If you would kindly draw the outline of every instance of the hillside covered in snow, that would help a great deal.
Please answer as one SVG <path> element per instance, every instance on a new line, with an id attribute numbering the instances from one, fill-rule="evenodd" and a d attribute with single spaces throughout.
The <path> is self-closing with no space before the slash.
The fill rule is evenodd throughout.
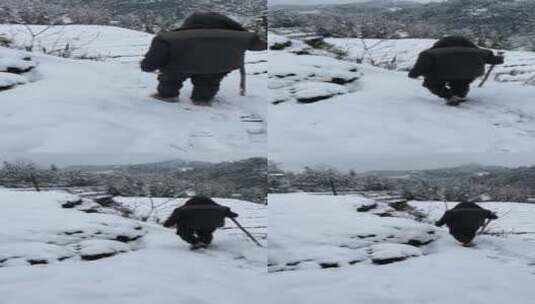
<path id="1" fill-rule="evenodd" d="M 437 228 L 431 224 L 444 212 L 443 202 L 411 202 L 407 204 L 387 203 L 380 198 L 368 198 L 361 195 L 336 196 L 322 194 L 292 193 L 270 195 L 270 233 L 269 266 L 275 288 L 281 288 L 287 303 L 323 303 L 335 301 L 341 303 L 430 303 L 443 304 L 455 302 L 479 304 L 505 301 L 523 304 L 532 303 L 531 287 L 535 282 L 535 241 L 533 234 L 535 227 L 530 219 L 534 215 L 535 205 L 511 203 L 484 203 L 484 207 L 496 212 L 503 218 L 490 224 L 485 234 L 477 237 L 475 241 L 476 246 L 471 248 L 461 247 L 443 228 Z"/>
<path id="2" fill-rule="evenodd" d="M 268 303 L 264 287 L 266 252 L 262 248 L 258 248 L 231 223 L 216 233 L 213 245 L 210 250 L 194 252 L 189 250 L 188 245 L 178 239 L 173 230 L 164 228 L 155 222 L 168 216 L 172 209 L 182 204 L 184 200 L 165 200 L 167 206 L 147 221 L 137 219 L 151 205 L 147 198 L 117 198 L 117 202 L 107 206 L 99 201 L 61 191 L 51 191 L 41 192 L 0 189 L 3 212 L 2 223 L 9 228 L 0 233 L 0 303 L 31 303 L 37 301 L 44 303 L 162 303 L 172 299 L 181 303 L 245 303 L 249 302 Z M 244 201 L 216 199 L 219 203 L 229 206 L 240 215 L 239 220 L 265 245 L 266 240 L 265 207 Z M 163 200 L 155 198 L 159 205 Z"/>
<path id="3" fill-rule="evenodd" d="M 266 146 L 266 97 L 267 52 L 248 53 L 246 59 L 248 78 L 248 96 L 239 96 L 239 73 L 232 73 L 223 81 L 221 90 L 212 108 L 193 106 L 189 99 L 191 88 L 188 82 L 182 92 L 180 104 L 166 104 L 149 97 L 155 90 L 157 85 L 156 74 L 142 73 L 138 63 L 148 48 L 152 38 L 151 34 L 107 26 L 83 26 L 75 25 L 46 28 L 42 26 L 31 26 L 33 33 L 42 33 L 33 39 L 26 27 L 17 25 L 0 25 L 0 33 L 11 40 L 12 47 L 35 51 L 30 53 L 0 47 L 0 71 L 7 61 L 18 65 L 36 65 L 29 76 L 0 74 L 0 83 L 13 88 L 0 92 L 0 112 L 4 113 L 0 128 L 7 131 L 2 133 L 0 140 L 9 152 L 67 152 L 92 153 L 155 152 L 189 158 L 194 154 L 198 159 L 209 158 L 215 150 L 221 155 L 238 158 L 257 155 L 257 151 L 264 151 Z M 27 63 L 20 60 L 29 56 L 32 60 Z"/>
<path id="4" fill-rule="evenodd" d="M 317 143 L 325 143 L 326 147 L 334 148 L 338 156 L 359 153 L 382 153 L 393 150 L 397 153 L 467 152 L 525 152 L 535 149 L 535 106 L 532 101 L 535 91 L 535 86 L 518 85 L 528 73 L 505 73 L 497 78 L 511 78 L 512 82 L 489 81 L 483 88 L 477 88 L 478 79 L 473 86 L 467 102 L 458 107 L 446 107 L 444 102 L 422 87 L 422 81 L 409 79 L 405 70 L 410 66 L 418 52 L 424 50 L 429 41 L 409 41 L 401 47 L 397 45 L 385 49 L 384 53 L 371 53 L 361 65 L 341 51 L 342 45 L 328 44 L 332 42 L 343 44 L 343 50 L 350 54 L 359 54 L 360 49 L 348 40 L 331 40 L 323 41 L 310 38 L 306 44 L 302 39 L 293 39 L 273 33 L 270 37 L 270 66 L 276 67 L 270 71 L 269 83 L 271 96 L 269 134 L 271 154 L 275 160 L 290 161 L 305 154 L 311 159 L 326 161 L 334 155 L 327 149 L 317 149 Z M 399 69 L 391 70 L 368 63 L 373 54 L 380 59 L 384 54 L 397 57 Z M 510 60 L 521 71 L 521 61 L 530 62 L 532 53 L 511 53 L 504 66 L 497 69 L 497 74 L 506 70 Z M 298 100 L 302 96 L 326 96 L 306 104 Z M 342 85 L 336 83 L 339 77 L 346 80 Z M 384 46 L 393 45 L 388 40 Z"/>

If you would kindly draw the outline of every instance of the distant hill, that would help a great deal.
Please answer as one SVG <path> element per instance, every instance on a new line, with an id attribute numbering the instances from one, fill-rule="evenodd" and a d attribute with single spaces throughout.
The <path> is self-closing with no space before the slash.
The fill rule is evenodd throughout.
<path id="1" fill-rule="evenodd" d="M 475 164 L 462 166 L 429 170 L 373 171 L 362 173 L 342 173 L 332 170 L 321 170 L 306 168 L 300 173 L 286 172 L 276 168 L 270 168 L 270 191 L 275 192 L 288 192 L 299 191 L 318 192 L 331 191 L 331 180 L 340 192 L 349 191 L 400 191 L 409 198 L 415 198 L 421 200 L 441 200 L 445 199 L 453 201 L 470 198 L 501 201 L 531 201 L 535 196 L 535 166 L 529 167 L 510 168 L 495 166 L 483 166 Z"/>
<path id="2" fill-rule="evenodd" d="M 33 187 L 33 177 L 40 187 L 58 188 L 95 187 L 107 189 L 110 194 L 125 196 L 140 196 L 167 197 L 184 196 L 193 193 L 224 198 L 238 198 L 259 203 L 265 203 L 267 196 L 267 158 L 251 158 L 237 161 L 217 163 L 197 162 L 178 160 L 151 163 L 127 165 L 73 166 L 62 169 L 55 166 L 48 168 L 40 168 L 34 164 L 25 162 L 5 163 L 0 169 L 0 186 L 19 188 Z"/>
<path id="3" fill-rule="evenodd" d="M 441 2 L 424 4 L 408 1 L 400 1 L 384 0 L 338 5 L 275 7 L 270 12 L 270 27 L 303 27 L 310 28 L 325 36 L 373 38 L 438 38 L 448 35 L 457 34 L 471 37 L 481 45 L 494 48 L 535 50 L 535 1 L 527 0 L 452 0 Z"/>
<path id="4" fill-rule="evenodd" d="M 225 14 L 237 19 L 253 29 L 264 26 L 267 4 L 266 0 L 4 0 L 0 5 L 0 23 L 59 24 L 65 23 L 74 24 L 111 24 L 138 30 L 143 30 L 149 32 L 156 32 L 162 29 L 167 29 L 175 27 L 188 15 L 196 11 L 213 11 Z"/>

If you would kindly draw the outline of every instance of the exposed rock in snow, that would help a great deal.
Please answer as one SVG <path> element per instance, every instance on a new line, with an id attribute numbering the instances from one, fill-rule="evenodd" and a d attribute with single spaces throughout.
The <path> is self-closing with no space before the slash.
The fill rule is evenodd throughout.
<path id="1" fill-rule="evenodd" d="M 340 61 L 333 58 L 313 55 L 298 55 L 283 51 L 273 51 L 270 56 L 269 81 L 269 88 L 274 92 L 271 92 L 271 103 L 277 103 L 294 100 L 301 102 L 312 102 L 330 98 L 337 95 L 341 95 L 349 93 L 354 88 L 354 84 L 361 76 L 357 69 L 356 65 Z"/>
<path id="2" fill-rule="evenodd" d="M 62 246 L 38 242 L 15 242 L 3 245 L 0 251 L 0 266 L 8 266 L 13 265 L 11 261 L 12 259 L 20 261 L 25 261 L 28 265 L 48 264 L 64 260 L 73 257 L 75 254 L 70 250 Z"/>
<path id="3" fill-rule="evenodd" d="M 23 260 L 30 265 L 49 264 L 80 256 L 84 260 L 95 259 L 102 254 L 102 257 L 131 250 L 128 244 L 143 237 L 146 233 L 145 229 L 135 221 L 124 219 L 116 215 L 116 211 L 110 210 L 105 215 L 98 211 L 107 211 L 101 206 L 88 200 L 62 192 L 42 192 L 16 191 L 1 189 L 0 196 L 4 209 L 5 217 L 17 219 L 11 223 L 5 237 L 0 238 L 0 266 L 20 265 Z M 96 210 L 94 213 L 86 210 Z"/>
<path id="4" fill-rule="evenodd" d="M 27 78 L 20 74 L 26 73 L 32 70 L 36 67 L 36 64 L 26 53 L 15 50 L 8 49 L 0 46 L 0 91 L 9 89 L 19 85 L 28 83 L 28 78 Z"/>
<path id="5" fill-rule="evenodd" d="M 28 72 L 34 68 L 35 68 L 36 64 L 32 61 L 30 57 L 24 57 L 23 59 L 15 58 L 0 58 L 0 72 L 4 72 L 16 74 L 20 74 Z M 2 55 L 0 52 L 0 56 Z"/>
<path id="6" fill-rule="evenodd" d="M 86 260 L 90 261 L 113 256 L 119 253 L 122 253 L 130 251 L 130 247 L 123 243 L 118 241 L 104 240 L 86 240 L 88 241 L 83 241 L 72 246 L 72 247 L 80 256 L 82 260 Z"/>
<path id="7" fill-rule="evenodd" d="M 0 72 L 0 91 L 8 89 L 14 87 L 14 86 L 27 83 L 27 80 L 23 77 L 19 75 L 4 72 Z"/>
<path id="8" fill-rule="evenodd" d="M 305 103 L 309 103 L 318 101 L 330 98 L 336 95 L 340 95 L 348 93 L 349 91 L 346 87 L 336 84 L 332 83 L 312 82 L 302 82 L 294 85 L 290 90 L 290 92 L 293 93 L 293 97 L 299 102 Z"/>
<path id="9" fill-rule="evenodd" d="M 381 265 L 388 264 L 405 260 L 411 257 L 417 257 L 423 254 L 422 253 L 421 250 L 415 247 L 409 245 L 397 244 L 392 244 L 384 243 L 370 246 L 368 250 L 373 263 Z"/>

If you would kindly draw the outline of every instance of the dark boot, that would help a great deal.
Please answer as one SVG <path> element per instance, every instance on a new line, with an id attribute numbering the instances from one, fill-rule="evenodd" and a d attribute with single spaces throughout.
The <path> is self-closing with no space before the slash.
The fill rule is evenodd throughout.
<path id="1" fill-rule="evenodd" d="M 188 75 L 183 74 L 161 73 L 158 76 L 159 85 L 157 86 L 158 93 L 153 97 L 163 101 L 170 102 L 177 102 L 180 90 L 183 86 L 183 82 L 188 78 Z M 176 101 L 169 101 L 174 100 Z"/>
<path id="2" fill-rule="evenodd" d="M 470 89 L 470 85 L 473 80 L 456 80 L 454 81 L 450 81 L 449 84 L 450 87 L 452 92 L 455 96 L 459 97 L 461 103 L 462 102 L 466 102 L 466 97 L 468 94 Z"/>
<path id="3" fill-rule="evenodd" d="M 446 85 L 447 84 L 445 81 L 437 80 L 430 78 L 426 78 L 423 84 L 423 86 L 427 88 L 431 93 L 437 96 L 447 100 L 451 98 L 454 94 L 451 91 Z"/>
<path id="4" fill-rule="evenodd" d="M 151 97 L 158 100 L 169 103 L 178 103 L 179 101 L 179 100 L 178 96 L 174 97 L 162 97 L 159 93 L 155 93 L 150 96 Z"/>
<path id="5" fill-rule="evenodd" d="M 177 230 L 177 235 L 183 240 L 192 245 L 194 245 L 198 244 L 200 240 L 199 239 L 196 235 L 195 237 L 195 231 L 192 229 L 187 228 L 183 227 L 178 227 Z"/>
<path id="6" fill-rule="evenodd" d="M 223 79 L 228 73 L 223 73 L 221 74 L 200 74 L 191 76 L 191 80 L 194 87 L 191 98 L 195 104 L 204 105 L 212 101 L 218 92 L 220 88 L 220 84 Z"/>
<path id="7" fill-rule="evenodd" d="M 200 242 L 201 242 L 208 245 L 212 242 L 213 238 L 213 234 L 215 231 L 215 229 L 209 229 L 205 230 L 200 230 L 196 232 L 198 238 Z"/>

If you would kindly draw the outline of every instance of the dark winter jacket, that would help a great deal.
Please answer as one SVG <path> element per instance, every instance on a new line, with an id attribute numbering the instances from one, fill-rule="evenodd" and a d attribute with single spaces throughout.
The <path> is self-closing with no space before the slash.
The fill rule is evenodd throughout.
<path id="1" fill-rule="evenodd" d="M 256 34 L 247 31 L 237 22 L 225 16 L 215 13 L 195 13 L 186 19 L 183 26 L 175 30 L 158 34 L 153 40 L 150 48 L 141 64 L 142 70 L 148 72 L 159 70 L 164 73 L 205 74 L 216 74 L 229 72 L 240 68 L 244 59 L 244 55 L 247 50 L 257 51 L 266 49 L 268 44 Z"/>
<path id="2" fill-rule="evenodd" d="M 445 212 L 441 219 L 434 224 L 439 227 L 445 224 L 449 227 L 450 232 L 455 238 L 464 243 L 468 243 L 472 240 L 476 233 L 485 223 L 485 219 L 497 219 L 497 216 L 489 210 L 483 208 L 474 203 L 468 202 L 458 204 L 458 205 L 453 208 Z"/>
<path id="3" fill-rule="evenodd" d="M 409 77 L 416 78 L 420 76 L 440 80 L 472 80 L 485 74 L 485 64 L 503 64 L 503 56 L 495 56 L 492 51 L 480 48 L 465 38 L 461 37 L 447 37 L 438 41 L 432 48 L 420 53 L 419 57 L 415 65 L 409 73 Z"/>
<path id="4" fill-rule="evenodd" d="M 239 215 L 233 212 L 232 212 L 230 208 L 215 203 L 212 199 L 205 197 L 193 197 L 182 206 L 175 209 L 169 218 L 165 221 L 164 226 L 169 228 L 177 225 L 177 229 L 182 228 L 197 230 L 216 229 L 224 226 L 226 217 L 234 218 Z"/>

